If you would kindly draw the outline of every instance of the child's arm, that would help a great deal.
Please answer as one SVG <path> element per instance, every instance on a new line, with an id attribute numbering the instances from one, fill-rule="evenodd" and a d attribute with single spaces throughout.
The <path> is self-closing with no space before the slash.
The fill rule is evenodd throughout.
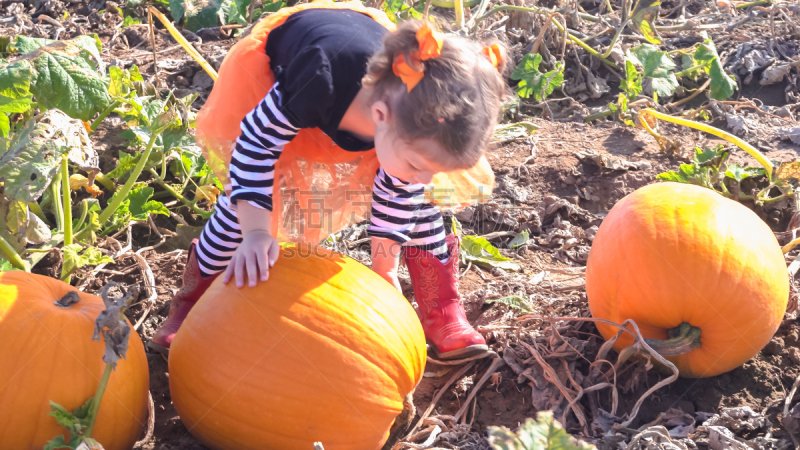
<path id="1" fill-rule="evenodd" d="M 228 283 L 233 275 L 235 277 L 237 287 L 243 287 L 246 274 L 249 286 L 254 287 L 258 280 L 265 281 L 269 278 L 269 268 L 274 265 L 278 257 L 280 248 L 278 242 L 270 235 L 271 211 L 257 207 L 246 201 L 237 203 L 237 211 L 243 238 L 242 242 L 234 254 L 223 276 L 223 283 Z"/>
<path id="2" fill-rule="evenodd" d="M 275 263 L 279 252 L 279 245 L 270 234 L 274 172 L 274 167 L 285 145 L 295 137 L 299 130 L 286 117 L 282 111 L 282 96 L 277 83 L 259 104 L 241 122 L 241 132 L 233 149 L 230 167 L 231 183 L 231 202 L 236 204 L 238 221 L 244 238 L 236 250 L 224 274 L 223 282 L 227 283 L 235 276 L 237 286 L 242 288 L 246 274 L 250 287 L 257 285 L 258 280 L 267 281 L 269 268 Z"/>
<path id="3" fill-rule="evenodd" d="M 372 269 L 400 291 L 402 291 L 397 275 L 399 264 L 399 258 L 401 250 L 401 245 L 387 238 L 382 238 L 373 236 L 371 239 L 371 247 Z"/>

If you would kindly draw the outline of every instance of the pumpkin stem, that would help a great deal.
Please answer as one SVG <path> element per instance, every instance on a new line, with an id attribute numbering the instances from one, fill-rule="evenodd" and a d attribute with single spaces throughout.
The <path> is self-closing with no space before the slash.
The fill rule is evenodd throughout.
<path id="1" fill-rule="evenodd" d="M 54 302 L 55 305 L 62 308 L 68 308 L 72 305 L 76 303 L 81 299 L 77 291 L 71 291 L 66 294 L 60 299 Z"/>
<path id="2" fill-rule="evenodd" d="M 701 346 L 700 338 L 701 336 L 701 329 L 693 326 L 687 322 L 683 322 L 677 327 L 668 330 L 669 339 L 665 340 L 661 340 L 649 338 L 645 338 L 646 343 L 660 354 L 664 356 L 675 356 L 683 354 Z"/>

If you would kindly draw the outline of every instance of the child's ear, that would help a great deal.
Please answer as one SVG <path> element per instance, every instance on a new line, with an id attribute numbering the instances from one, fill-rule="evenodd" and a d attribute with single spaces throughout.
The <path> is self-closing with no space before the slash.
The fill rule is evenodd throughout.
<path id="1" fill-rule="evenodd" d="M 390 120 L 390 112 L 389 107 L 387 103 L 381 100 L 380 100 L 373 103 L 371 107 L 371 116 L 373 121 L 376 125 L 383 124 L 387 124 Z"/>

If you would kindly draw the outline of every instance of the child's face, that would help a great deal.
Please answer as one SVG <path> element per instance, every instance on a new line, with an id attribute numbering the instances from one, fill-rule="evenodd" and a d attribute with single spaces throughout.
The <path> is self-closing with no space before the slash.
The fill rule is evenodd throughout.
<path id="1" fill-rule="evenodd" d="M 446 151 L 438 142 L 432 139 L 417 139 L 411 142 L 405 140 L 398 136 L 387 104 L 380 101 L 372 105 L 372 116 L 375 126 L 374 142 L 378 159 L 382 168 L 389 174 L 406 182 L 428 184 L 436 173 L 449 171 L 454 169 L 449 163 Z"/>
<path id="2" fill-rule="evenodd" d="M 438 143 L 431 139 L 418 139 L 412 142 L 408 142 L 398 137 L 392 132 L 387 133 L 376 130 L 375 143 L 376 153 L 382 168 L 389 174 L 406 182 L 426 184 L 430 183 L 436 173 L 452 170 L 436 159 L 428 155 L 440 155 L 444 151 Z"/>

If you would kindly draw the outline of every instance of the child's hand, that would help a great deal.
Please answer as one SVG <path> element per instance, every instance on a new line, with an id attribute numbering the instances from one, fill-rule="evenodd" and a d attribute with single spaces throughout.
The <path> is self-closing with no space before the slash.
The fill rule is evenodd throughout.
<path id="1" fill-rule="evenodd" d="M 280 247 L 278 243 L 267 231 L 259 230 L 253 230 L 246 235 L 234 254 L 223 276 L 223 283 L 228 283 L 234 275 L 237 288 L 243 287 L 246 273 L 249 287 L 253 287 L 257 284 L 258 280 L 267 281 L 269 274 L 269 268 L 274 265 L 279 255 Z"/>

